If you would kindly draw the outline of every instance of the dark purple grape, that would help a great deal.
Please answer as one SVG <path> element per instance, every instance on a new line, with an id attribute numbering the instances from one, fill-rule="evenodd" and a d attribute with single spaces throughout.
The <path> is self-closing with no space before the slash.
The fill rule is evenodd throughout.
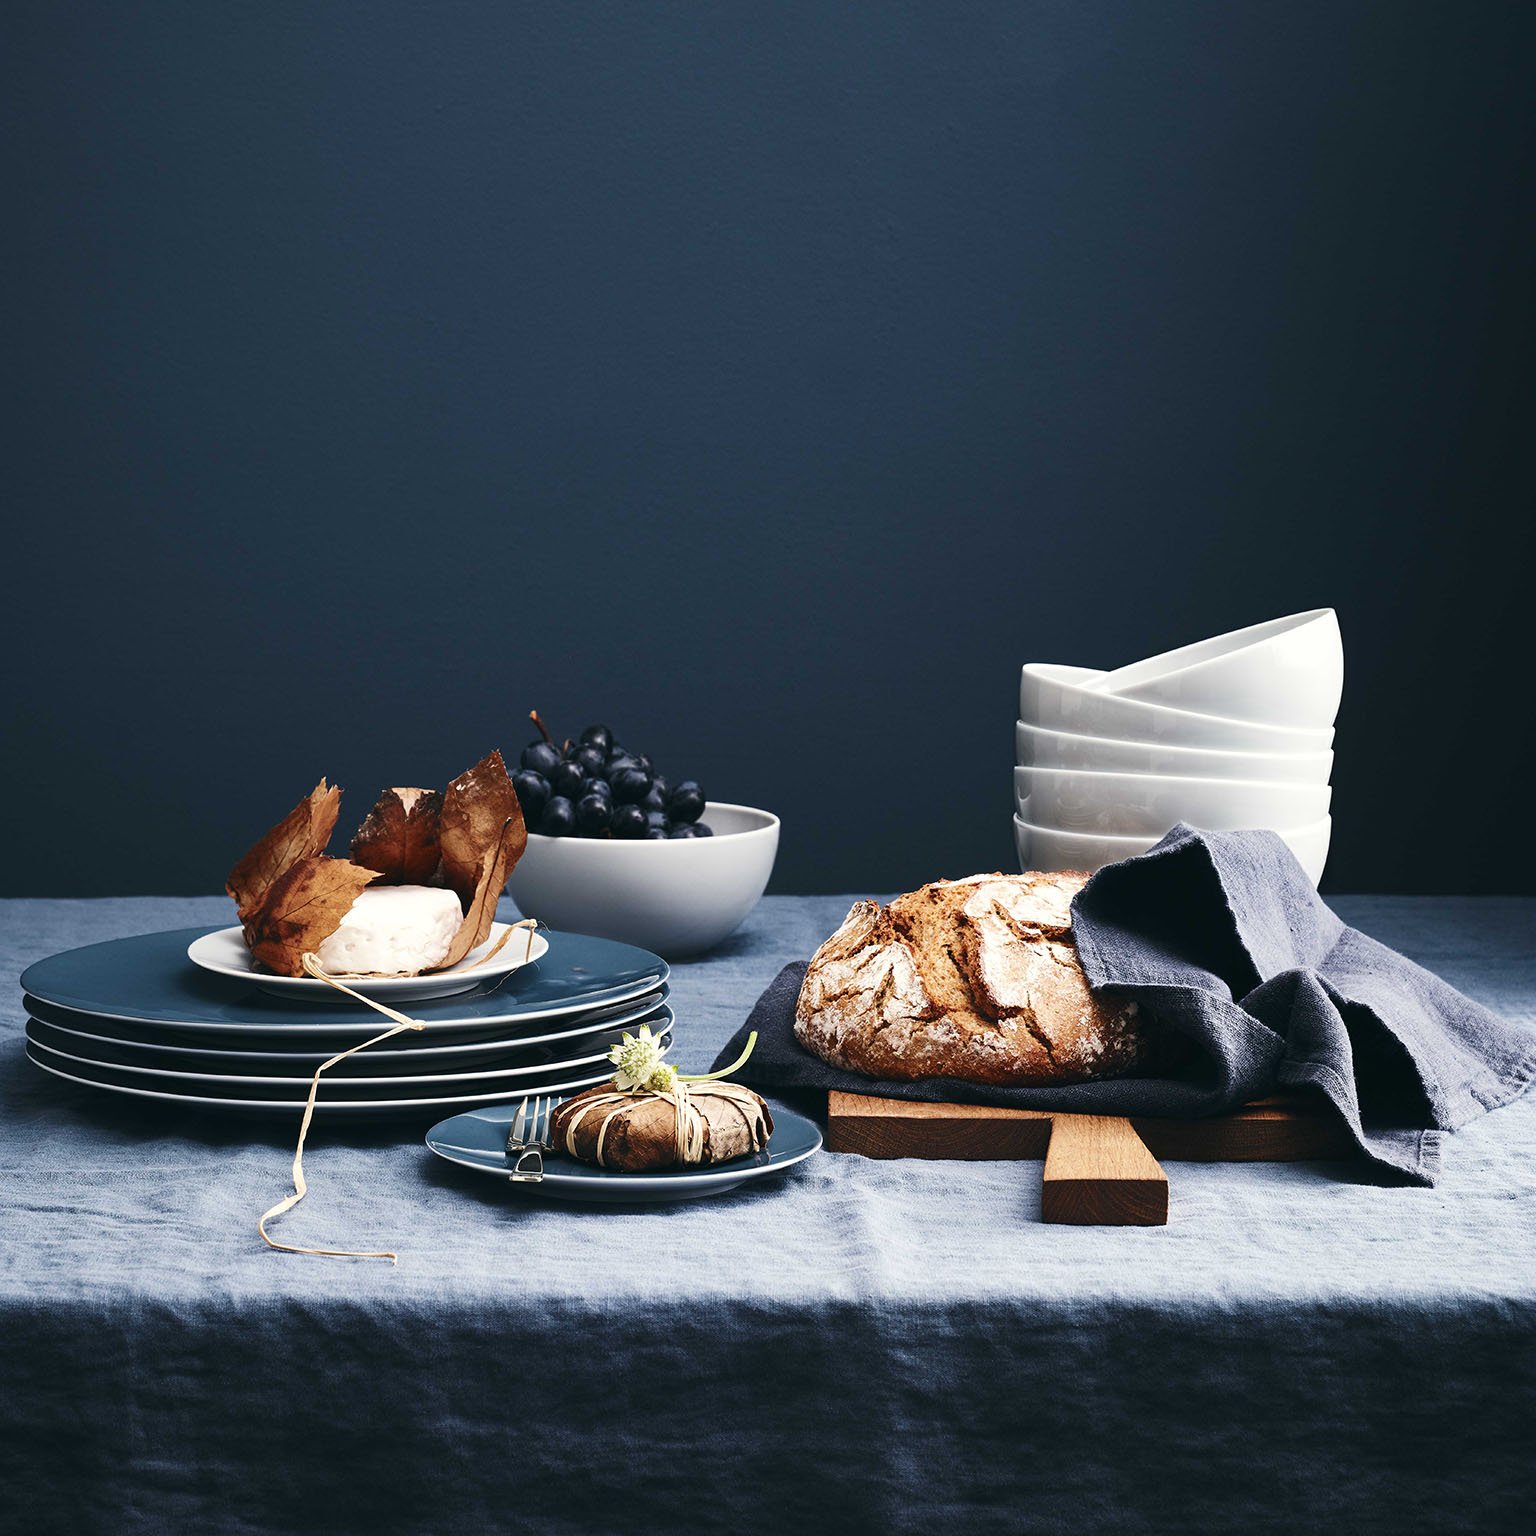
<path id="1" fill-rule="evenodd" d="M 575 807 L 575 828 L 580 835 L 591 837 L 603 835 L 609 828 L 613 813 L 612 802 L 605 796 L 588 793 L 578 800 Z"/>
<path id="2" fill-rule="evenodd" d="M 594 724 L 587 727 L 582 731 L 579 738 L 581 745 L 591 747 L 606 755 L 613 747 L 613 734 L 606 725 Z"/>
<path id="3" fill-rule="evenodd" d="M 611 773 L 611 781 L 615 800 L 622 804 L 639 804 L 650 790 L 651 784 L 650 777 L 637 767 L 622 767 L 615 773 Z"/>
<path id="4" fill-rule="evenodd" d="M 666 812 L 666 798 L 660 791 L 654 781 L 643 798 L 638 803 L 648 812 Z"/>
<path id="5" fill-rule="evenodd" d="M 611 786 L 606 778 L 599 776 L 589 780 L 585 790 L 587 794 L 599 794 L 612 801 L 613 797 Z"/>
<path id="6" fill-rule="evenodd" d="M 647 754 L 637 754 L 637 760 L 639 765 L 648 776 L 654 777 L 655 771 L 654 765 L 652 760 Z"/>
<path id="7" fill-rule="evenodd" d="M 697 781 L 687 780 L 676 785 L 668 798 L 667 808 L 672 821 L 687 823 L 696 822 L 703 812 L 705 805 L 705 796 Z"/>
<path id="8" fill-rule="evenodd" d="M 556 795 L 563 796 L 574 801 L 584 793 L 587 785 L 587 776 L 580 764 L 572 759 L 559 763 L 550 776 L 551 788 Z"/>
<path id="9" fill-rule="evenodd" d="M 614 809 L 612 817 L 611 828 L 614 838 L 633 839 L 643 838 L 648 829 L 645 814 L 637 804 L 621 804 Z"/>
<path id="10" fill-rule="evenodd" d="M 561 796 L 554 796 L 547 803 L 539 820 L 537 829 L 540 834 L 553 837 L 568 835 L 574 828 L 574 807 L 568 798 Z"/>
<path id="11" fill-rule="evenodd" d="M 560 750 L 551 744 L 541 739 L 527 745 L 520 754 L 520 767 L 539 773 L 548 778 L 561 761 Z"/>
<path id="12" fill-rule="evenodd" d="M 537 822 L 547 803 L 551 793 L 550 785 L 543 775 L 529 769 L 521 769 L 511 777 L 526 822 L 530 827 Z"/>
<path id="13" fill-rule="evenodd" d="M 619 772 L 627 768 L 639 769 L 638 760 L 630 754 L 622 752 L 617 752 L 608 756 L 605 767 L 604 774 L 611 782 Z"/>
<path id="14" fill-rule="evenodd" d="M 709 825 L 702 822 L 698 822 L 693 824 L 695 835 L 699 837 L 710 837 L 714 835 L 712 829 Z"/>
<path id="15" fill-rule="evenodd" d="M 691 839 L 698 836 L 698 830 L 696 825 L 691 823 L 674 823 L 667 836 L 671 839 Z"/>
<path id="16" fill-rule="evenodd" d="M 668 831 L 657 827 L 649 827 L 644 835 L 645 840 L 666 840 L 669 835 Z"/>
<path id="17" fill-rule="evenodd" d="M 670 823 L 664 811 L 647 807 L 643 807 L 646 811 L 646 817 L 648 828 L 666 831 L 670 829 Z"/>
<path id="18" fill-rule="evenodd" d="M 664 803 L 670 795 L 672 788 L 671 782 L 660 774 L 653 774 L 652 784 L 654 789 L 659 791 Z"/>
<path id="19" fill-rule="evenodd" d="M 580 766 L 588 779 L 601 777 L 604 771 L 606 760 L 605 755 L 595 747 L 588 745 L 582 745 L 574 749 L 569 755 L 568 760 Z"/>

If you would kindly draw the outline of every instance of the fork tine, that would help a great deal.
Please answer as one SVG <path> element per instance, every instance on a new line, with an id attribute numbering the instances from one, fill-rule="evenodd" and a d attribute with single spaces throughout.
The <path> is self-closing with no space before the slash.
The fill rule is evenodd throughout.
<path id="1" fill-rule="evenodd" d="M 509 1145 L 514 1144 L 522 1145 L 524 1141 L 524 1131 L 529 1103 L 529 1098 L 525 1096 L 519 1104 L 512 1126 L 509 1138 Z"/>
<path id="2" fill-rule="evenodd" d="M 539 1133 L 537 1139 L 538 1144 L 543 1147 L 550 1146 L 550 1130 L 553 1108 L 553 1101 L 551 1096 L 546 1096 L 541 1100 L 540 1111 L 541 1117 Z"/>

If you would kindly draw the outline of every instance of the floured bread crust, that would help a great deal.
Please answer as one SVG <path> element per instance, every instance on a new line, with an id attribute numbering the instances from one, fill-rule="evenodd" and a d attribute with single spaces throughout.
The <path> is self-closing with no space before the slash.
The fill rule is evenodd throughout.
<path id="1" fill-rule="evenodd" d="M 798 1001 L 795 1030 L 803 1045 L 835 1066 L 894 1081 L 944 1076 L 998 1085 L 1070 1082 L 1124 1074 L 1143 1057 L 1144 1039 L 1135 1003 L 1093 998 L 1070 939 L 1070 902 L 1088 877 L 1074 871 L 1015 875 L 989 874 L 929 884 L 890 903 L 859 902 L 811 961 Z"/>

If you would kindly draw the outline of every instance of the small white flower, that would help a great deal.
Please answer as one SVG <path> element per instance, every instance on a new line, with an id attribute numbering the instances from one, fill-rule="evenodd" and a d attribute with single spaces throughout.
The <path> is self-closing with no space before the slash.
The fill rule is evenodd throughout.
<path id="1" fill-rule="evenodd" d="M 644 1086 L 656 1093 L 672 1093 L 678 1089 L 679 1075 L 675 1067 L 662 1061 L 654 1070 Z"/>
<path id="2" fill-rule="evenodd" d="M 653 1080 L 663 1068 L 675 1081 L 675 1069 L 665 1068 L 662 1058 L 660 1041 L 652 1035 L 649 1026 L 642 1025 L 637 1037 L 624 1033 L 621 1043 L 609 1049 L 608 1058 L 617 1068 L 614 1079 L 616 1087 L 622 1091 L 651 1086 Z"/>

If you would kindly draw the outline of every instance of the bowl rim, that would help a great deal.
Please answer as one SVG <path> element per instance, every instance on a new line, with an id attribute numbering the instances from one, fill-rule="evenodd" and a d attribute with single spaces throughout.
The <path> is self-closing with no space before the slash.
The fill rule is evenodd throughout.
<path id="1" fill-rule="evenodd" d="M 1330 749 L 1336 733 L 1336 727 L 1305 727 L 1287 726 L 1186 709 L 1159 701 L 1108 692 L 1092 686 L 1093 682 L 1109 675 L 1101 670 L 1060 662 L 1033 661 L 1021 664 L 1021 683 L 1025 676 L 1113 706 L 1169 716 L 1177 730 L 1179 720 L 1195 720 L 1206 726 L 1218 726 L 1228 730 L 1235 727 L 1239 733 L 1257 732 L 1283 739 L 1300 737 L 1325 740 Z M 1054 671 L 1063 669 L 1091 675 L 1079 678 L 1064 678 L 1040 672 L 1041 667 Z"/>
<path id="2" fill-rule="evenodd" d="M 1090 685 L 1093 692 L 1118 693 L 1126 687 L 1160 682 L 1239 657 L 1244 652 L 1271 645 L 1313 625 L 1332 620 L 1333 631 L 1338 632 L 1336 611 L 1325 607 L 1295 613 L 1205 638 L 1146 657 L 1110 671 Z"/>
<path id="3" fill-rule="evenodd" d="M 1113 843 L 1139 843 L 1147 840 L 1141 834 L 1115 834 L 1055 828 L 1027 821 L 1015 810 L 1013 819 L 1017 827 L 1058 837 L 1095 840 Z M 1275 830 L 1278 836 L 1286 837 L 1317 833 L 1331 824 L 1331 812 L 1313 821 L 1292 827 L 1277 829 L 1247 829 L 1252 830 Z M 1154 843 L 1167 833 L 1150 835 Z"/>
<path id="4" fill-rule="evenodd" d="M 1016 737 L 1019 729 L 1072 742 L 1102 743 L 1151 751 L 1165 751 L 1177 754 L 1239 759 L 1320 759 L 1333 757 L 1335 751 L 1332 747 L 1306 751 L 1253 751 L 1229 748 L 1211 748 L 1164 741 L 1144 741 L 1133 738 L 1111 737 L 1064 731 L 1020 718 L 1016 722 Z M 1102 770 L 1108 772 L 1129 770 Z"/>
<path id="5" fill-rule="evenodd" d="M 595 848 L 648 847 L 654 849 L 665 845 L 688 846 L 721 846 L 747 838 L 778 834 L 781 823 L 777 815 L 762 808 L 736 803 L 707 800 L 700 819 L 706 819 L 710 810 L 738 812 L 761 818 L 761 824 L 730 832 L 714 832 L 711 837 L 702 839 L 593 838 L 576 836 L 552 836 L 529 831 L 527 835 L 530 844 L 537 838 L 541 844 L 557 844 Z"/>
<path id="6" fill-rule="evenodd" d="M 1176 775 L 1160 773 L 1139 773 L 1122 770 L 1100 770 L 1053 766 L 1014 765 L 1015 780 L 1021 773 L 1063 775 L 1097 781 L 1114 780 L 1155 781 L 1178 785 L 1206 785 L 1237 786 L 1257 790 L 1280 790 L 1296 792 L 1314 792 L 1320 789 L 1331 789 L 1331 784 L 1316 785 L 1296 780 L 1229 779 L 1206 775 Z"/>

